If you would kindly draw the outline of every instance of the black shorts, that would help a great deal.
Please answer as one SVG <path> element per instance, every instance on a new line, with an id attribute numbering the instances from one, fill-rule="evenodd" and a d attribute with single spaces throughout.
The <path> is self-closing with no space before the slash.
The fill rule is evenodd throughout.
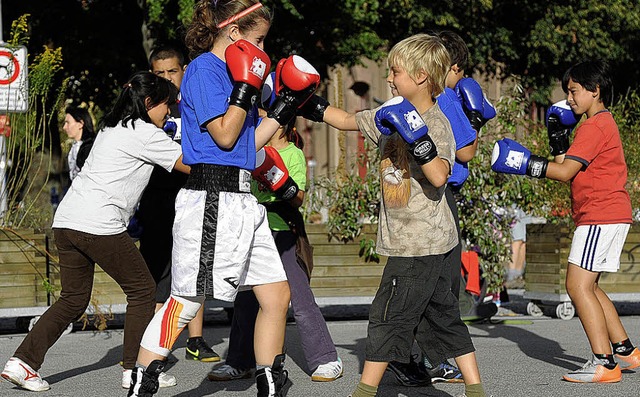
<path id="1" fill-rule="evenodd" d="M 415 337 L 422 349 L 430 353 L 429 358 L 438 361 L 475 351 L 467 327 L 460 318 L 458 300 L 451 290 L 451 252 L 445 254 L 420 257 L 390 257 L 385 267 L 380 286 L 371 306 L 366 347 L 366 361 L 385 362 L 393 361 L 408 362 Z"/>

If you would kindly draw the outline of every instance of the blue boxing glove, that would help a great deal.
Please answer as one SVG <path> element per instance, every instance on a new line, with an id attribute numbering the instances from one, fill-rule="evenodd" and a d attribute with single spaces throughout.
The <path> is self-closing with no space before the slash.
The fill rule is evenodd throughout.
<path id="1" fill-rule="evenodd" d="M 578 123 L 578 120 L 568 104 L 566 100 L 562 100 L 549 107 L 546 114 L 546 123 L 551 154 L 554 156 L 560 155 L 566 153 L 570 145 L 569 141 L 569 137 L 572 131 Z"/>
<path id="2" fill-rule="evenodd" d="M 264 82 L 261 90 L 261 94 L 260 107 L 265 110 L 269 110 L 275 101 L 276 100 L 275 83 L 275 72 L 271 72 L 271 73 L 267 75 Z"/>
<path id="3" fill-rule="evenodd" d="M 179 118 L 169 117 L 165 122 L 163 129 L 164 132 L 175 141 L 179 141 L 181 138 L 181 123 Z"/>
<path id="4" fill-rule="evenodd" d="M 531 154 L 529 150 L 517 142 L 506 137 L 495 143 L 493 148 L 491 166 L 492 170 L 496 172 L 503 173 L 521 175 L 526 175 L 538 178 L 545 178 L 548 164 L 548 159 Z"/>
<path id="5" fill-rule="evenodd" d="M 375 120 L 376 126 L 383 135 L 390 135 L 396 130 L 408 144 L 411 153 L 418 164 L 423 165 L 434 159 L 437 155 L 437 148 L 428 134 L 428 129 L 421 116 L 412 104 L 407 100 L 401 96 L 397 96 L 384 103 L 375 114 Z"/>
<path id="6" fill-rule="evenodd" d="M 486 123 L 489 120 L 496 116 L 496 111 L 494 107 L 485 96 L 480 86 L 474 79 L 466 77 L 460 80 L 456 85 L 455 90 L 462 103 L 464 111 L 472 127 L 478 132 Z"/>

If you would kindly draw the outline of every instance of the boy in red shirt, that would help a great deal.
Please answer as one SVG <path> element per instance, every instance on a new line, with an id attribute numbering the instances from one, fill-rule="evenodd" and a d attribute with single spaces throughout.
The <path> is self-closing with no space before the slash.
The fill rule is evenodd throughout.
<path id="1" fill-rule="evenodd" d="M 531 154 L 528 150 L 512 140 L 504 139 L 495 144 L 491 167 L 495 171 L 571 182 L 572 217 L 576 226 L 568 259 L 566 282 L 567 291 L 575 306 L 593 352 L 592 358 L 580 369 L 570 372 L 563 377 L 566 381 L 582 383 L 620 382 L 622 369 L 640 368 L 640 351 L 632 345 L 612 302 L 598 284 L 602 272 L 617 272 L 620 265 L 620 256 L 632 219 L 631 201 L 626 189 L 627 169 L 618 127 L 606 106 L 611 103 L 612 83 L 609 66 L 601 60 L 592 60 L 579 63 L 568 69 L 563 78 L 562 85 L 568 101 L 551 106 L 547 114 L 547 124 L 553 161 Z M 577 121 L 572 115 L 586 114 L 587 118 L 576 131 L 573 141 L 569 146 L 569 135 Z"/>

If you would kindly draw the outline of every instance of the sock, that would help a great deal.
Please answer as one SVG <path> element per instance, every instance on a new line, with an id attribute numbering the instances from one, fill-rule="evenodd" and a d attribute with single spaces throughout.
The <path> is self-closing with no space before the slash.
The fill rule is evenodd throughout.
<path id="1" fill-rule="evenodd" d="M 481 383 L 477 383 L 479 384 L 465 385 L 465 395 L 468 397 L 486 397 L 486 395 L 483 387 Z"/>
<path id="2" fill-rule="evenodd" d="M 613 354 L 594 354 L 595 357 L 599 359 L 607 362 L 604 366 L 609 369 L 613 369 L 617 365 L 614 359 L 614 358 Z"/>
<path id="3" fill-rule="evenodd" d="M 634 349 L 633 345 L 628 338 L 620 342 L 612 344 L 613 350 L 614 353 L 619 355 L 626 356 L 630 355 Z"/>
<path id="4" fill-rule="evenodd" d="M 269 365 L 256 365 L 256 371 L 258 371 L 258 370 L 270 367 Z"/>
<path id="5" fill-rule="evenodd" d="M 361 382 L 357 385 L 357 386 L 353 393 L 352 392 L 351 397 L 375 397 L 377 392 L 378 387 L 365 384 Z"/>

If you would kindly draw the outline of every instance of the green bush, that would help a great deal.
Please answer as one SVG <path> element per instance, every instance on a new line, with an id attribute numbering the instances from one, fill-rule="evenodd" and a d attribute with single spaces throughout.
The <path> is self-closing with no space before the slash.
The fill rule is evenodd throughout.
<path id="1" fill-rule="evenodd" d="M 44 46 L 42 52 L 35 55 L 29 65 L 28 80 L 28 92 L 29 104 L 26 113 L 11 113 L 11 134 L 7 141 L 7 157 L 10 163 L 7 173 L 7 209 L 0 219 L 0 225 L 15 228 L 27 227 L 41 229 L 49 227 L 52 213 L 46 188 L 52 162 L 50 140 L 46 139 L 48 125 L 55 113 L 52 109 L 57 109 L 62 97 L 62 90 L 55 91 L 54 83 L 56 75 L 62 68 L 62 54 L 60 48 L 54 49 Z M 28 44 L 28 13 L 12 23 L 11 38 L 8 43 L 9 48 Z M 48 105 L 50 96 L 54 96 L 53 105 Z"/>
<path id="2" fill-rule="evenodd" d="M 618 126 L 623 144 L 628 171 L 627 191 L 629 192 L 634 210 L 634 217 L 635 221 L 640 221 L 640 94 L 636 91 L 631 91 L 619 98 L 610 109 Z"/>
<path id="3" fill-rule="evenodd" d="M 494 144 L 497 140 L 507 137 L 515 139 L 516 134 L 523 137 L 517 140 L 537 155 L 550 156 L 546 128 L 542 121 L 535 121 L 528 117 L 530 102 L 525 96 L 521 86 L 516 84 L 511 94 L 501 98 L 496 104 L 497 116 L 480 131 L 477 155 L 469 164 L 470 175 L 459 196 L 458 204 L 462 238 L 466 248 L 476 250 L 479 254 L 481 266 L 490 292 L 502 290 L 505 268 L 511 257 L 510 246 L 511 240 L 510 229 L 513 219 L 512 206 L 516 205 L 531 216 L 544 217 L 548 223 L 561 224 L 571 224 L 570 184 L 551 180 L 496 173 L 491 170 L 491 157 Z M 328 225 L 331 235 L 342 241 L 355 240 L 360 234 L 363 220 L 377 222 L 380 192 L 378 169 L 379 158 L 374 154 L 368 156 L 368 172 L 364 179 L 356 175 L 350 175 L 341 180 L 337 178 L 322 178 L 306 204 L 307 212 L 318 212 L 323 206 L 329 209 Z M 625 151 L 629 175 L 627 187 L 634 205 L 636 219 L 640 220 L 640 125 L 640 95 L 633 91 L 619 99 L 611 109 L 619 127 Z M 376 248 L 370 241 L 361 241 L 362 252 L 370 255 Z"/>

